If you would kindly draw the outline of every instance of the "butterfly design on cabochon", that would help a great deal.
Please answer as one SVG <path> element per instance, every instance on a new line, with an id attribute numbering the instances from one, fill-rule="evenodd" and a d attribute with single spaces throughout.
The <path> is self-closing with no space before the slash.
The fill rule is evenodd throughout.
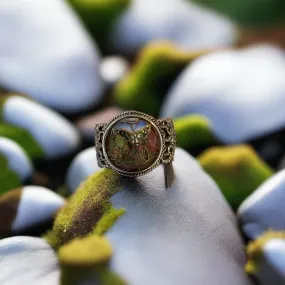
<path id="1" fill-rule="evenodd" d="M 142 165 L 146 163 L 153 158 L 154 153 L 149 150 L 147 145 L 149 140 L 149 135 L 152 129 L 150 124 L 146 125 L 136 132 L 135 127 L 136 123 L 131 123 L 129 121 L 132 132 L 124 128 L 118 129 L 112 129 L 110 136 L 109 150 L 108 154 L 110 159 L 117 164 L 127 164 L 137 166 Z"/>

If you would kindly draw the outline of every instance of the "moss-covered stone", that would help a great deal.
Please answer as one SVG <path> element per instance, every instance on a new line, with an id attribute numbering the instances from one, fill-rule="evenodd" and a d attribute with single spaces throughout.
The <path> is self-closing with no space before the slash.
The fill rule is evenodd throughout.
<path id="1" fill-rule="evenodd" d="M 114 209 L 109 201 L 112 195 L 121 189 L 121 176 L 112 170 L 108 169 L 103 169 L 88 178 L 71 197 L 66 206 L 61 209 L 54 223 L 53 228 L 45 237 L 50 244 L 56 249 L 65 244 L 75 239 L 85 237 L 93 232 L 101 234 L 105 232 L 108 228 L 112 226 L 115 221 L 123 212 L 123 210 Z"/>
<path id="2" fill-rule="evenodd" d="M 6 158 L 2 155 L 0 153 L 0 195 L 1 195 L 12 189 L 19 187 L 21 184 L 21 180 L 20 176 L 9 168 L 8 162 Z"/>
<path id="3" fill-rule="evenodd" d="M 254 27 L 271 25 L 276 23 L 285 21 L 285 1 L 281 0 L 264 0 L 260 1 L 246 0 L 219 0 L 215 1 L 211 0 L 195 0 L 193 1 L 205 6 L 206 6 L 224 14 L 230 18 L 241 26 Z"/>
<path id="4" fill-rule="evenodd" d="M 97 266 L 101 267 L 107 264 L 112 254 L 112 249 L 110 244 L 106 238 L 97 235 L 93 235 L 82 239 L 75 239 L 70 243 L 60 248 L 58 253 L 60 262 L 61 264 L 78 267 L 90 267 Z"/>
<path id="5" fill-rule="evenodd" d="M 199 115 L 188 115 L 180 117 L 174 119 L 174 125 L 177 137 L 177 146 L 188 150 L 194 148 L 202 146 L 206 146 L 214 144 L 218 140 L 216 140 L 212 130 L 210 121 L 206 117 Z"/>
<path id="6" fill-rule="evenodd" d="M 250 242 L 247 248 L 248 261 L 245 267 L 246 272 L 249 274 L 255 274 L 258 268 L 258 265 L 263 253 L 263 249 L 266 243 L 271 240 L 274 239 L 281 239 L 285 240 L 285 231 L 276 232 L 272 231 L 268 231 L 254 241 Z"/>
<path id="7" fill-rule="evenodd" d="M 116 275 L 108 270 L 108 264 L 112 254 L 112 249 L 110 244 L 106 238 L 95 235 L 91 235 L 83 239 L 76 239 L 70 243 L 61 247 L 58 252 L 58 254 L 61 270 L 61 285 L 77 285 L 81 284 L 82 280 L 92 280 L 97 285 L 96 281 L 103 285 L 113 284 L 115 285 L 124 284 L 122 280 Z"/>
<path id="8" fill-rule="evenodd" d="M 244 145 L 237 145 L 239 146 L 214 147 L 207 150 L 198 158 L 203 168 L 217 183 L 228 201 L 235 210 L 244 199 L 248 196 L 263 182 L 273 174 L 272 170 L 257 154 L 250 146 Z"/>
<path id="9" fill-rule="evenodd" d="M 0 196 L 0 234 L 2 237 L 7 235 L 11 233 L 13 223 L 17 215 L 18 211 L 19 204 L 21 200 L 22 194 L 22 190 L 21 188 L 17 188 L 10 191 Z"/>
<path id="10" fill-rule="evenodd" d="M 82 20 L 85 25 L 87 29 L 101 49 L 101 51 L 106 52 L 108 49 L 108 39 L 110 31 L 114 22 L 117 18 L 130 4 L 132 0 L 65 0 L 72 5 L 74 9 Z"/>
<path id="11" fill-rule="evenodd" d="M 44 152 L 40 146 L 31 134 L 26 130 L 22 128 L 13 125 L 0 122 L 0 136 L 8 138 L 16 142 L 24 149 L 31 159 L 36 159 L 41 158 L 44 156 Z"/>
<path id="12" fill-rule="evenodd" d="M 193 52 L 187 52 L 177 47 L 173 44 L 169 42 L 156 42 L 150 44 L 143 48 L 136 63 L 128 75 L 124 78 L 115 86 L 114 93 L 114 99 L 116 104 L 120 107 L 127 110 L 129 109 L 141 111 L 155 116 L 158 115 L 161 104 L 168 89 L 176 77 L 190 61 L 209 51 L 204 50 Z"/>

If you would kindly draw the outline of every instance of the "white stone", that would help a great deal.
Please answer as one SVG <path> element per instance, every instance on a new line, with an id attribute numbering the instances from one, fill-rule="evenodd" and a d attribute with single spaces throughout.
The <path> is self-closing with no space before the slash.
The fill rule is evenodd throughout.
<path id="1" fill-rule="evenodd" d="M 12 232 L 18 232 L 52 219 L 57 211 L 64 205 L 65 201 L 62 197 L 48 189 L 40 186 L 23 186 L 22 191 L 21 198 L 19 203 L 16 217 L 12 224 Z"/>
<path id="2" fill-rule="evenodd" d="M 86 109 L 100 101 L 103 87 L 99 70 L 99 58 L 97 49 L 71 8 L 62 0 L 39 1 L 35 0 L 0 0 L 0 84 L 9 89 L 25 93 L 43 104 L 63 112 L 75 112 Z"/>
<path id="3" fill-rule="evenodd" d="M 13 141 L 4 137 L 0 137 L 0 154 L 4 156 L 7 159 L 9 168 L 13 171 L 18 174 L 22 181 L 24 181 L 30 177 L 32 176 L 33 171 L 33 167 L 31 161 L 24 150 L 16 143 Z"/>
<path id="4" fill-rule="evenodd" d="M 161 115 L 166 116 L 175 117 L 191 113 L 197 113 L 205 115 L 211 120 L 213 129 L 217 137 L 225 143 L 239 143 L 265 134 L 279 129 L 285 125 L 285 114 L 284 110 L 285 102 L 285 54 L 283 50 L 273 46 L 267 45 L 260 45 L 238 50 L 232 50 L 216 52 L 199 58 L 187 67 L 182 73 L 169 91 L 162 109 Z"/>
<path id="5" fill-rule="evenodd" d="M 70 192 L 74 193 L 79 186 L 81 182 L 83 182 L 90 175 L 101 169 L 97 164 L 96 152 L 94 147 L 89 147 L 91 148 L 86 149 L 78 154 L 74 159 L 68 169 L 67 174 L 66 183 L 70 191 Z"/>
<path id="6" fill-rule="evenodd" d="M 266 231 L 270 229 L 278 231 L 279 230 L 285 230 L 285 207 L 284 209 L 285 201 L 285 170 L 282 170 L 268 179 L 251 194 L 241 205 L 238 210 L 238 216 L 241 222 L 243 230 L 248 237 L 255 239 Z"/>
<path id="7" fill-rule="evenodd" d="M 282 276 L 283 280 L 284 283 L 285 281 L 285 240 L 279 239 L 274 238 L 274 239 L 269 240 L 265 245 L 263 249 L 263 255 L 267 261 L 274 270 L 278 272 L 278 275 Z"/>
<path id="8" fill-rule="evenodd" d="M 235 40 L 235 32 L 231 23 L 227 20 L 213 12 L 197 6 L 185 0 L 134 0 L 129 8 L 122 14 L 114 25 L 113 31 L 111 35 L 111 40 L 115 48 L 121 52 L 126 53 L 133 53 L 150 41 L 159 40 L 169 40 L 186 49 L 197 49 L 222 47 L 231 45 Z"/>
<path id="9" fill-rule="evenodd" d="M 158 285 L 230 285 L 251 285 L 244 271 L 245 256 L 243 243 L 238 231 L 236 218 L 217 185 L 204 171 L 196 160 L 184 150 L 177 147 L 173 164 L 176 179 L 170 189 L 165 189 L 163 165 L 161 165 L 146 175 L 132 179 L 125 180 L 119 191 L 111 197 L 110 201 L 116 209 L 124 208 L 126 211 L 106 233 L 107 238 L 111 242 L 114 254 L 110 263 L 110 268 L 117 273 L 130 284 L 135 285 L 153 284 Z"/>
<path id="10" fill-rule="evenodd" d="M 104 81 L 107 85 L 112 86 L 115 84 L 126 75 L 129 69 L 129 65 L 127 61 L 127 60 L 122 57 L 116 56 L 109 56 L 102 59 L 100 68 L 102 77 Z"/>
<path id="11" fill-rule="evenodd" d="M 17 96 L 7 99 L 3 108 L 3 120 L 8 123 L 24 128 L 30 132 L 41 147 L 44 152 L 46 158 L 54 158 L 66 155 L 76 150 L 80 143 L 80 137 L 79 133 L 72 124 L 67 121 L 64 117 L 49 109 L 28 99 Z"/>
<path id="12" fill-rule="evenodd" d="M 21 284 L 38 285 L 59 285 L 60 273 L 56 254 L 51 247 L 47 244 L 45 240 L 40 238 L 21 236 L 4 239 L 0 241 L 0 285 L 17 285 Z"/>

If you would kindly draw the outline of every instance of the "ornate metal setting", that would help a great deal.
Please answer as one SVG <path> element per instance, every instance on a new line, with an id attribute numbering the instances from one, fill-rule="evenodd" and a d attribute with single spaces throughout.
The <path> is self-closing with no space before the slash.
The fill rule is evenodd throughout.
<path id="1" fill-rule="evenodd" d="M 106 124 L 97 124 L 95 127 L 95 144 L 97 156 L 98 166 L 104 168 L 111 168 L 123 175 L 131 177 L 141 176 L 151 171 L 161 163 L 170 164 L 174 159 L 174 155 L 176 144 L 176 136 L 171 118 L 156 119 L 146 114 L 135 111 L 127 111 L 118 115 L 110 122 Z"/>

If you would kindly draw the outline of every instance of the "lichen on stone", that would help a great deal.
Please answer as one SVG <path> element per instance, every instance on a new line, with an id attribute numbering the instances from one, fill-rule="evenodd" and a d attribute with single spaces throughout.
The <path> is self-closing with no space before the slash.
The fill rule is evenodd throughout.
<path id="1" fill-rule="evenodd" d="M 271 230 L 265 233 L 254 241 L 250 242 L 247 248 L 248 261 L 245 267 L 245 269 L 248 274 L 255 274 L 257 271 L 259 262 L 263 254 L 263 249 L 266 243 L 271 240 L 274 239 L 281 239 L 285 240 L 285 231 L 280 231 L 276 232 Z"/>
<path id="2" fill-rule="evenodd" d="M 108 41 L 111 29 L 115 21 L 118 17 L 124 11 L 130 6 L 131 0 L 66 0 L 74 9 L 78 14 L 87 29 L 96 42 L 99 46 L 101 51 L 106 53 L 109 48 Z"/>
<path id="3" fill-rule="evenodd" d="M 211 127 L 211 122 L 205 117 L 201 115 L 188 115 L 176 118 L 173 120 L 176 133 L 177 137 L 177 146 L 178 146 L 187 150 L 198 147 L 203 146 L 203 147 L 211 145 L 217 142 L 215 136 Z"/>
<path id="4" fill-rule="evenodd" d="M 26 152 L 31 159 L 36 159 L 44 157 L 44 153 L 42 149 L 38 143 L 35 139 L 29 132 L 29 131 L 17 126 L 16 126 L 2 122 L 0 122 L 0 136 L 8 138 L 18 143 Z"/>
<path id="5" fill-rule="evenodd" d="M 135 64 L 128 75 L 117 84 L 114 89 L 114 102 L 120 107 L 124 109 L 130 109 L 145 112 L 154 116 L 158 115 L 161 104 L 168 89 L 175 78 L 183 69 L 190 62 L 201 55 L 210 51 L 202 50 L 188 52 L 183 50 L 171 43 L 163 41 L 164 42 L 154 42 L 147 45 L 142 49 Z"/>
<path id="6" fill-rule="evenodd" d="M 197 3 L 206 6 L 226 15 L 235 22 L 244 27 L 262 27 L 278 23 L 284 23 L 285 19 L 285 1 L 275 0 L 264 0 L 257 3 L 256 1 L 240 0 L 224 0 L 220 1 L 206 0 L 193 0 Z"/>
<path id="7" fill-rule="evenodd" d="M 107 231 L 109 227 L 111 227 L 118 217 L 123 213 L 123 209 L 115 210 L 110 202 L 110 198 L 118 191 L 121 189 L 121 176 L 112 170 L 108 169 L 104 169 L 90 176 L 86 181 L 82 183 L 78 189 L 70 198 L 67 204 L 59 212 L 55 221 L 52 230 L 44 236 L 48 242 L 56 249 L 65 244 L 75 239 L 85 237 L 93 233 L 102 234 Z"/>
<path id="8" fill-rule="evenodd" d="M 0 195 L 1 195 L 12 189 L 19 187 L 21 184 L 21 179 L 19 175 L 15 172 L 9 168 L 8 161 L 5 156 L 4 156 L 0 154 Z"/>
<path id="9" fill-rule="evenodd" d="M 106 238 L 96 235 L 92 235 L 82 239 L 76 239 L 60 248 L 58 252 L 58 256 L 61 269 L 61 285 L 67 285 L 80 284 L 80 281 L 88 279 L 93 281 L 97 285 L 96 281 L 103 285 L 113 284 L 115 285 L 124 284 L 121 278 L 114 273 L 108 270 L 109 261 L 112 255 L 112 249 L 110 244 Z"/>
<path id="10" fill-rule="evenodd" d="M 239 145 L 235 146 L 214 147 L 207 150 L 198 158 L 203 168 L 216 182 L 226 198 L 233 208 L 236 209 L 244 199 L 250 195 L 258 186 L 272 175 L 273 171 L 258 155 L 250 146 L 244 145 Z"/>

